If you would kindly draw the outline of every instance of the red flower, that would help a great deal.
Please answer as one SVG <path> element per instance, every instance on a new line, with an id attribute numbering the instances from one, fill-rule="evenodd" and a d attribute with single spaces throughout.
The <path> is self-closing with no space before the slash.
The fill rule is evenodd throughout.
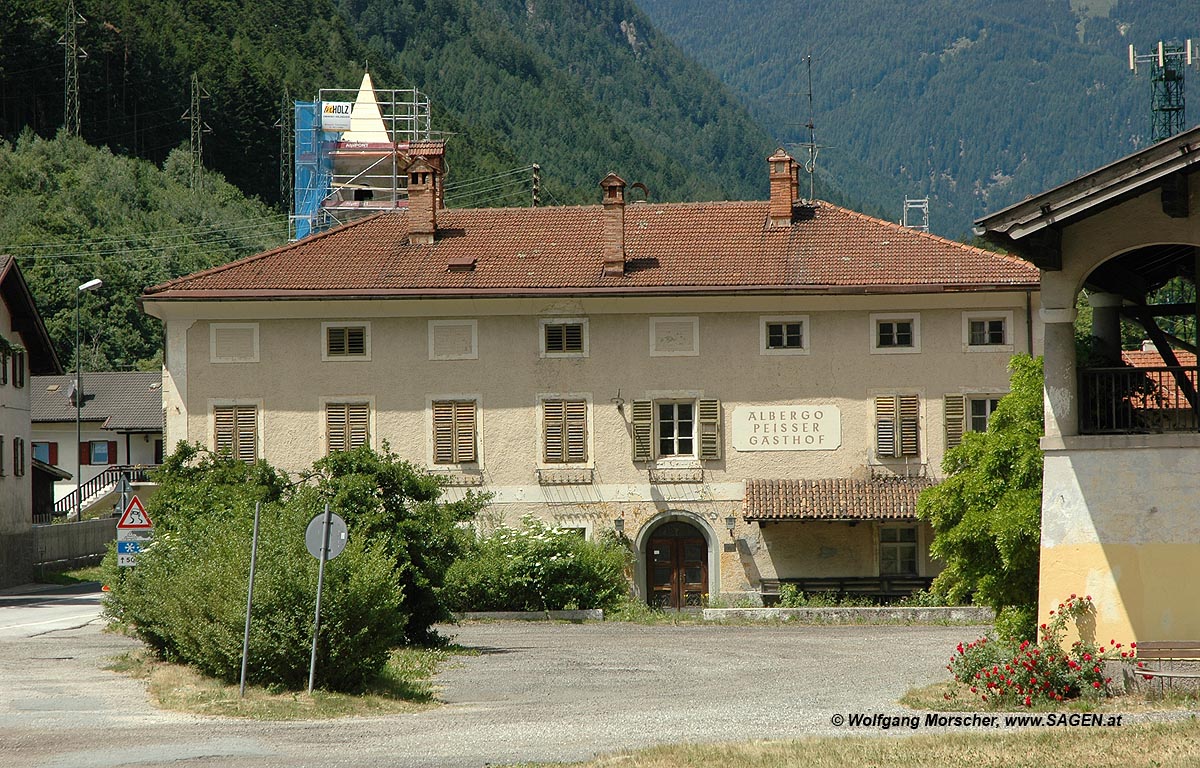
<path id="1" fill-rule="evenodd" d="M 1093 687 L 1097 689 L 1101 688 L 1102 684 L 1098 681 L 1097 681 L 1093 683 Z"/>

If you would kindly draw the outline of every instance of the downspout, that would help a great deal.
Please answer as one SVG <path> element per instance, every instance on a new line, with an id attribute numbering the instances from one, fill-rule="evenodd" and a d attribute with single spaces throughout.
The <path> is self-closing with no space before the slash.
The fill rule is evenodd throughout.
<path id="1" fill-rule="evenodd" d="M 1032 324 L 1031 291 L 1026 289 L 1025 294 L 1026 301 L 1025 304 L 1027 353 L 1033 357 L 1033 329 Z"/>

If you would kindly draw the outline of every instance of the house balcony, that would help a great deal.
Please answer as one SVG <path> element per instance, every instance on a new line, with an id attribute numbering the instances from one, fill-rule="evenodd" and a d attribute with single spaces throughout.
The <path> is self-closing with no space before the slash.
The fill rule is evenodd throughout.
<path id="1" fill-rule="evenodd" d="M 1137 435 L 1200 432 L 1200 409 L 1197 402 L 1198 368 L 1185 366 L 1122 367 L 1083 368 L 1079 373 L 1078 391 L 1079 399 L 1079 430 L 1081 435 Z"/>

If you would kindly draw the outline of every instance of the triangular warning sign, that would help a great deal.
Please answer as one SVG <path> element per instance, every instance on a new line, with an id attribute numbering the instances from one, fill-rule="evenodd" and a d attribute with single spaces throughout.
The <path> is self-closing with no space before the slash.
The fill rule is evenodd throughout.
<path id="1" fill-rule="evenodd" d="M 136 495 L 131 498 L 116 526 L 119 529 L 148 529 L 153 528 L 153 524 L 144 507 Z"/>

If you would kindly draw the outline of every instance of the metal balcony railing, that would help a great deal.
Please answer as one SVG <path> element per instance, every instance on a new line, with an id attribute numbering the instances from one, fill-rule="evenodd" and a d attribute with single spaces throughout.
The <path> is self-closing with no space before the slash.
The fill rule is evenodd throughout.
<path id="1" fill-rule="evenodd" d="M 1144 434 L 1200 431 L 1200 410 L 1197 406 L 1198 367 L 1174 366 L 1138 368 L 1126 366 L 1083 369 L 1079 371 L 1078 397 L 1081 434 Z"/>

